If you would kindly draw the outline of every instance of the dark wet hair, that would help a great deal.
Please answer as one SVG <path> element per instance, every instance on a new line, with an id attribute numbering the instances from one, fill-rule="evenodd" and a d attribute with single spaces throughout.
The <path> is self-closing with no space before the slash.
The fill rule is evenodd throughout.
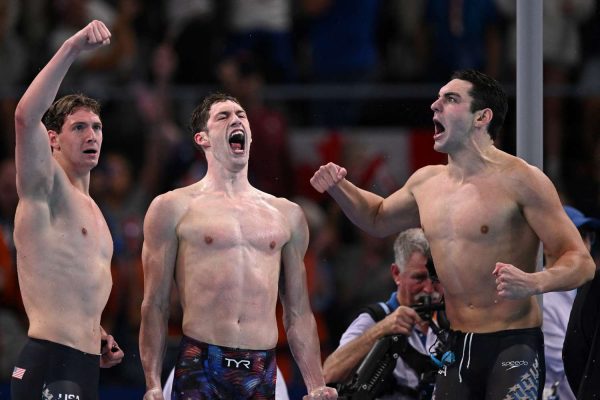
<path id="1" fill-rule="evenodd" d="M 240 104 L 240 103 L 236 97 L 226 94 L 217 92 L 208 95 L 203 100 L 193 111 L 191 116 L 190 127 L 192 134 L 206 130 L 211 108 L 213 104 L 221 102 L 230 101 Z"/>
<path id="2" fill-rule="evenodd" d="M 490 108 L 493 113 L 493 117 L 489 125 L 488 130 L 490 136 L 494 141 L 500 132 L 506 116 L 508 108 L 507 96 L 501 86 L 496 80 L 485 74 L 475 70 L 461 70 L 453 73 L 451 79 L 458 79 L 470 82 L 472 87 L 468 94 L 473 98 L 471 106 L 471 113 L 486 108 Z"/>
<path id="3" fill-rule="evenodd" d="M 97 101 L 82 94 L 73 94 L 64 96 L 54 102 L 44 115 L 42 120 L 47 130 L 53 130 L 59 134 L 66 118 L 80 108 L 87 109 L 99 116 L 100 116 L 100 105 Z"/>

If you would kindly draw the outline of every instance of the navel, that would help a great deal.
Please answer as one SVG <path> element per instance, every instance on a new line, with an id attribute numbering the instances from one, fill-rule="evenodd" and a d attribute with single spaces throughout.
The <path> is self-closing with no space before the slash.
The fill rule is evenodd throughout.
<path id="1" fill-rule="evenodd" d="M 489 230 L 489 227 L 486 225 L 482 225 L 480 229 L 481 233 L 483 234 L 487 234 Z"/>
<path id="2" fill-rule="evenodd" d="M 81 231 L 84 236 L 87 235 L 87 230 L 84 226 L 83 228 L 82 226 Z"/>
<path id="3" fill-rule="evenodd" d="M 271 241 L 269 247 L 270 245 L 270 249 L 274 249 L 276 245 L 276 242 L 275 241 Z"/>
<path id="4" fill-rule="evenodd" d="M 212 244 L 213 240 L 214 239 L 210 236 L 205 236 L 204 239 L 205 243 L 209 245 Z"/>

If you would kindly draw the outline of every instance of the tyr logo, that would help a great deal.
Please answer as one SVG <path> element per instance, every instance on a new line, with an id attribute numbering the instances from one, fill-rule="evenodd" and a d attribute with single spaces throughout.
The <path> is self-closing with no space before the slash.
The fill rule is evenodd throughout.
<path id="1" fill-rule="evenodd" d="M 231 358 L 224 357 L 223 360 L 223 366 L 229 368 L 244 368 L 250 370 L 251 368 L 251 361 L 249 360 L 241 359 L 243 360 L 238 360 Z"/>

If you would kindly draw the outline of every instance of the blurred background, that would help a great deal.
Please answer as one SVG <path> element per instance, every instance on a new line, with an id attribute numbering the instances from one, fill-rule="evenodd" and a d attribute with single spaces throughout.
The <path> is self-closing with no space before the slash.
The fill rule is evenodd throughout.
<path id="1" fill-rule="evenodd" d="M 14 108 L 26 87 L 64 40 L 95 18 L 105 22 L 113 34 L 111 45 L 79 58 L 67 75 L 59 94 L 79 92 L 101 100 L 104 140 L 100 165 L 92 172 L 91 192 L 107 219 L 114 240 L 113 291 L 103 316 L 103 327 L 114 335 L 126 354 L 123 364 L 101 372 L 102 399 L 141 399 L 145 386 L 137 347 L 143 284 L 141 265 L 142 223 L 148 204 L 156 195 L 201 179 L 206 167 L 203 155 L 195 149 L 188 126 L 191 111 L 206 94 L 219 89 L 238 97 L 249 114 L 253 140 L 249 171 L 251 183 L 261 190 L 293 200 L 304 208 L 312 236 L 305 260 L 312 306 L 318 323 L 323 358 L 336 348 L 340 336 L 361 306 L 386 298 L 395 287 L 389 275 L 393 237 L 378 240 L 355 228 L 330 199 L 310 188 L 309 179 L 320 164 L 332 161 L 347 167 L 351 182 L 384 196 L 398 189 L 415 169 L 428 164 L 445 162 L 445 157 L 432 151 L 432 113 L 429 106 L 455 69 L 472 68 L 481 70 L 501 81 L 510 97 L 509 115 L 496 146 L 515 155 L 515 0 L 151 0 L 0 0 L 0 399 L 8 399 L 9 377 L 28 328 L 20 298 L 12 237 L 16 202 L 14 158 Z M 544 170 L 556 185 L 565 203 L 573 205 L 588 215 L 600 216 L 600 0 L 544 0 Z M 281 329 L 277 356 L 292 399 L 299 398 L 305 389 Z M 174 292 L 165 373 L 172 367 L 180 336 L 181 315 Z"/>

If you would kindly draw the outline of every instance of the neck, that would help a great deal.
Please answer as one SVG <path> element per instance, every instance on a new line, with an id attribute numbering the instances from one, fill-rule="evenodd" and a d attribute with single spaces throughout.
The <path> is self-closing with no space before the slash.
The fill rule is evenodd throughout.
<path id="1" fill-rule="evenodd" d="M 73 186 L 84 194 L 89 196 L 90 172 L 89 168 L 78 168 L 73 165 L 68 163 L 63 159 L 57 156 L 56 158 L 59 164 L 67 176 L 70 182 Z"/>
<path id="2" fill-rule="evenodd" d="M 448 167 L 452 174 L 460 178 L 464 178 L 481 173 L 485 169 L 486 169 L 493 160 L 494 154 L 497 150 L 488 136 L 488 140 L 480 140 L 472 139 L 467 145 L 455 152 L 448 154 Z"/>
<path id="3" fill-rule="evenodd" d="M 247 190 L 252 187 L 248 181 L 247 170 L 247 165 L 242 168 L 244 169 L 237 171 L 231 171 L 224 168 L 212 168 L 209 164 L 206 176 L 201 180 L 206 186 L 211 188 L 215 191 L 222 191 L 229 194 L 236 194 Z"/>

